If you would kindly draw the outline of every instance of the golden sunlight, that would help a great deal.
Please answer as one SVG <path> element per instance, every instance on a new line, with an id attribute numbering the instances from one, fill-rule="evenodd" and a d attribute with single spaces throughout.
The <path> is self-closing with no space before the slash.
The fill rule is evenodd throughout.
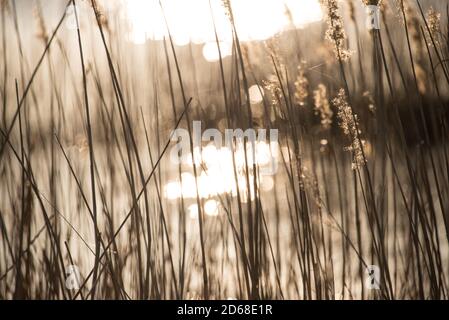
<path id="1" fill-rule="evenodd" d="M 231 27 L 229 20 L 226 16 L 221 0 L 194 0 L 190 1 L 178 0 L 124 0 L 130 27 L 130 40 L 139 45 L 147 40 L 161 40 L 168 35 L 169 30 L 176 44 L 182 46 L 191 42 L 196 44 L 215 43 L 214 24 L 221 42 L 231 42 L 232 38 Z M 282 31 L 293 28 L 301 28 L 308 24 L 322 19 L 321 8 L 317 0 L 235 0 L 231 2 L 237 31 L 241 41 L 252 41 L 265 40 Z M 205 58 L 210 61 L 216 60 L 216 56 L 210 46 L 205 51 Z"/>
<path id="2" fill-rule="evenodd" d="M 197 178 L 198 188 L 198 193 L 201 198 L 206 199 L 220 195 L 227 194 L 237 196 L 237 189 L 240 189 L 243 197 L 247 196 L 248 192 L 246 175 L 244 171 L 247 163 L 250 168 L 254 163 L 260 168 L 266 167 L 272 165 L 272 161 L 279 162 L 279 147 L 277 143 L 270 144 L 258 141 L 255 145 L 254 151 L 251 144 L 247 144 L 246 160 L 243 145 L 239 145 L 233 154 L 229 148 L 225 147 L 217 148 L 212 144 L 203 147 L 201 151 L 195 148 L 194 155 L 195 163 L 198 168 L 202 169 Z M 196 184 L 194 175 L 189 172 L 183 172 L 180 180 L 168 182 L 164 188 L 166 198 L 172 200 L 178 199 L 182 197 L 188 199 L 195 199 L 197 194 Z M 261 176 L 257 181 L 261 186 L 264 191 L 270 191 L 274 187 L 274 183 L 271 177 L 265 176 Z M 250 190 L 251 201 L 254 197 L 254 192 L 253 188 L 254 180 L 254 175 L 249 172 L 248 177 L 250 184 Z M 214 216 L 211 204 L 209 206 L 209 215 Z M 195 216 L 195 210 L 191 207 L 190 217 Z M 236 171 L 236 177 L 234 173 L 233 161 L 235 161 Z M 188 161 L 187 166 L 193 167 L 192 161 Z M 246 202 L 247 198 L 241 201 Z M 192 159 L 191 155 L 187 158 Z"/>

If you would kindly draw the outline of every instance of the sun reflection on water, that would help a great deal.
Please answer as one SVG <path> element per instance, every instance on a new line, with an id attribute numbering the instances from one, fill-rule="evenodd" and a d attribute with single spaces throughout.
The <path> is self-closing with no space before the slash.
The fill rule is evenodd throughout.
<path id="1" fill-rule="evenodd" d="M 258 168 L 270 166 L 279 160 L 279 148 L 277 143 L 269 143 L 257 141 L 255 144 L 254 152 L 251 144 L 247 144 L 246 158 L 243 145 L 237 146 L 234 155 L 229 148 L 225 147 L 218 148 L 211 144 L 204 147 L 200 150 L 195 148 L 193 158 L 198 169 L 200 169 L 197 177 L 198 187 L 198 195 L 203 199 L 208 199 L 219 195 L 228 194 L 235 197 L 238 189 L 243 202 L 248 201 L 248 189 L 247 184 L 249 180 L 249 193 L 252 201 L 254 198 L 254 175 L 252 169 L 255 164 Z M 190 172 L 182 172 L 181 179 L 168 182 L 164 188 L 165 197 L 171 200 L 179 199 L 181 196 L 186 199 L 195 199 L 197 195 L 195 176 Z M 258 175 L 257 183 L 263 191 L 270 191 L 274 186 L 273 177 L 262 175 Z M 206 213 L 213 216 L 215 211 L 210 203 L 208 209 L 205 207 Z M 194 166 L 193 165 L 191 153 L 186 164 L 190 167 Z M 195 214 L 195 208 L 189 208 L 191 218 Z M 248 168 L 248 173 L 247 175 L 244 168 Z"/>

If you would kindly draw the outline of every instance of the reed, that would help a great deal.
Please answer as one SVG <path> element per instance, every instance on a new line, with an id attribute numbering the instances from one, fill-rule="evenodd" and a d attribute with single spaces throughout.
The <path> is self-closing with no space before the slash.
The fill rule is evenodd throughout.
<path id="1" fill-rule="evenodd" d="M 165 37 L 136 45 L 127 40 L 128 26 L 120 17 L 129 14 L 123 6 L 108 10 L 112 2 L 92 0 L 88 3 L 73 0 L 56 4 L 58 15 L 49 14 L 47 5 L 37 1 L 33 21 L 27 21 L 31 12 L 16 1 L 2 0 L 0 18 L 0 299 L 447 299 L 449 294 L 449 176 L 448 114 L 449 90 L 449 8 L 436 1 L 354 1 L 320 0 L 324 20 L 299 28 L 288 29 L 264 40 L 248 41 L 235 1 L 209 1 L 205 12 L 190 19 L 210 19 L 212 39 L 206 45 L 217 54 L 213 63 L 204 60 L 203 45 L 193 41 L 179 46 L 179 29 L 170 18 L 170 8 L 163 0 L 157 2 Z M 192 123 L 200 120 L 203 128 L 217 129 L 224 138 L 226 130 L 278 129 L 279 140 L 261 143 L 233 136 L 229 146 L 218 148 L 212 143 L 195 144 Z M 173 163 L 171 156 L 178 142 L 175 129 L 186 129 L 189 149 L 182 163 Z M 380 5 L 381 29 L 365 30 L 365 5 Z M 370 289 L 367 269 L 374 264 L 379 269 L 379 290 Z M 223 11 L 229 33 L 225 41 L 218 11 Z M 274 157 L 277 170 L 267 176 L 267 159 Z M 290 10 L 286 19 L 291 28 L 296 12 Z"/>

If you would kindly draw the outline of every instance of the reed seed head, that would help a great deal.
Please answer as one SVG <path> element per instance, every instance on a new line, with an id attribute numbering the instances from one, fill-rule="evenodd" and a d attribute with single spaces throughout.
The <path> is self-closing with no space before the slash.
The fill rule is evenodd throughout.
<path id="1" fill-rule="evenodd" d="M 315 114 L 319 115 L 321 120 L 321 124 L 324 129 L 329 129 L 332 124 L 333 111 L 331 109 L 327 93 L 327 87 L 323 84 L 319 84 L 316 90 L 314 90 L 314 106 Z"/>
<path id="2" fill-rule="evenodd" d="M 345 147 L 345 151 L 350 151 L 352 155 L 352 169 L 357 169 L 364 165 L 366 161 L 363 152 L 363 144 L 359 137 L 360 134 L 357 115 L 353 113 L 352 109 L 348 102 L 346 94 L 344 89 L 340 89 L 336 98 L 333 99 L 332 104 L 336 107 L 338 111 L 337 115 L 339 120 L 339 124 L 345 135 L 349 138 L 351 142 L 349 146 Z"/>

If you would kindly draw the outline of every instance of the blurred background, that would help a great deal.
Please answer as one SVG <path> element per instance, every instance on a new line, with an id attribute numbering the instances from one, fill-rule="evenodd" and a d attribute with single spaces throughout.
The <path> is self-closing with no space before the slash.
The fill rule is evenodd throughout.
<path id="1" fill-rule="evenodd" d="M 439 0 L 381 0 L 380 30 L 368 29 L 365 1 L 307 0 L 162 0 L 64 1 L 2 0 L 0 19 L 1 138 L 0 167 L 0 298 L 153 299 L 193 298 L 312 299 L 385 299 L 448 298 L 449 170 L 447 143 L 448 72 L 448 2 Z M 205 142 L 201 149 L 188 150 L 188 161 L 177 165 L 168 158 L 176 142 L 170 134 L 176 127 L 191 130 L 192 121 L 200 121 L 204 129 L 279 129 L 278 143 L 261 142 L 252 147 L 247 144 L 221 149 Z M 380 290 L 367 290 L 365 270 L 368 265 L 381 266 Z M 77 266 L 81 280 L 76 291 L 66 287 L 67 265 Z M 259 175 L 260 168 L 269 165 L 272 157 L 280 169 L 272 176 Z"/>

